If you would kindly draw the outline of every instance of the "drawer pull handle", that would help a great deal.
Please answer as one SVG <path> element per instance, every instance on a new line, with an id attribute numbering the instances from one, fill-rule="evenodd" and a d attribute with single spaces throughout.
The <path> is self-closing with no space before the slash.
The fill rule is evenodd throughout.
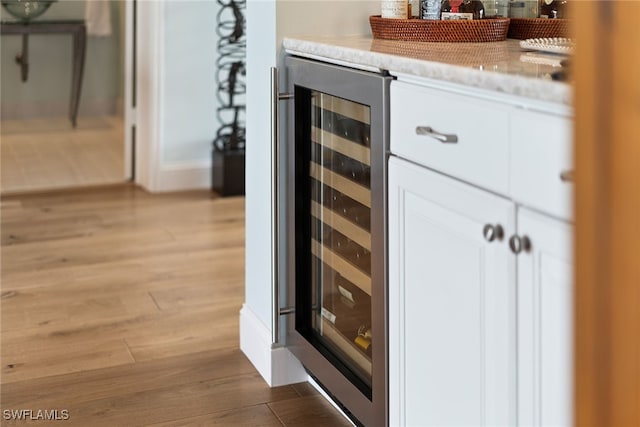
<path id="1" fill-rule="evenodd" d="M 574 174 L 573 170 L 569 170 L 561 172 L 560 177 L 561 181 L 566 182 L 574 182 Z"/>
<path id="2" fill-rule="evenodd" d="M 444 134 L 436 131 L 432 128 L 427 126 L 419 126 L 415 130 L 417 135 L 423 135 L 431 137 L 443 143 L 458 143 L 458 136 L 455 134 Z"/>

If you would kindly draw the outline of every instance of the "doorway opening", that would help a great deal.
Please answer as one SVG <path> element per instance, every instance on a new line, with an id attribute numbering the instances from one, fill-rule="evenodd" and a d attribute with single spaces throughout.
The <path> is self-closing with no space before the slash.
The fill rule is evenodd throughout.
<path id="1" fill-rule="evenodd" d="M 6 194 L 122 183 L 132 179 L 131 143 L 125 128 L 127 55 L 131 48 L 126 36 L 134 31 L 127 27 L 132 20 L 130 3 L 114 0 L 55 2 L 43 14 L 28 24 L 43 31 L 26 35 L 26 49 L 24 36 L 9 34 L 5 31 L 0 39 L 1 70 L 0 111 L 0 151 L 1 193 Z M 77 41 L 75 36 L 56 31 L 59 27 L 86 24 L 86 45 L 80 83 L 79 104 L 74 124 L 73 113 L 75 62 L 77 58 Z M 0 11 L 3 27 L 20 26 L 20 19 L 12 16 L 4 8 Z"/>

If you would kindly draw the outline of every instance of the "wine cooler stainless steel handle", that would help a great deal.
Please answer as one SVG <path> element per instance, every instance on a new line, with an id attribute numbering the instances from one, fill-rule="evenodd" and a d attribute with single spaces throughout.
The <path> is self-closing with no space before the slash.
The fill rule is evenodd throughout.
<path id="1" fill-rule="evenodd" d="M 272 307 L 272 345 L 276 345 L 280 342 L 279 333 L 279 319 L 280 315 L 279 310 L 280 306 L 279 297 L 279 273 L 278 269 L 279 261 L 278 254 L 279 250 L 278 245 L 278 238 L 279 232 L 278 228 L 279 208 L 278 185 L 279 159 L 278 144 L 279 131 L 278 102 L 278 71 L 276 67 L 271 67 L 270 83 L 271 95 L 271 106 L 270 110 L 271 124 L 271 194 L 272 198 L 271 227 L 272 258 L 271 263 Z"/>
<path id="2" fill-rule="evenodd" d="M 271 251 L 272 255 L 271 262 L 271 279 L 272 287 L 271 291 L 272 305 L 272 345 L 279 345 L 280 340 L 279 319 L 281 314 L 292 314 L 293 308 L 280 308 L 279 291 L 279 247 L 278 243 L 279 239 L 279 205 L 280 201 L 278 189 L 279 185 L 278 175 L 280 170 L 279 159 L 280 155 L 279 150 L 279 100 L 293 99 L 293 94 L 283 93 L 279 93 L 278 82 L 278 71 L 277 67 L 271 67 L 270 72 L 270 107 L 271 129 L 271 195 L 272 199 L 271 226 Z"/>
<path id="3" fill-rule="evenodd" d="M 426 126 L 417 126 L 415 130 L 417 135 L 421 135 L 428 136 L 437 140 L 443 143 L 458 143 L 458 136 L 455 134 L 446 134 L 435 131 L 433 128 Z"/>

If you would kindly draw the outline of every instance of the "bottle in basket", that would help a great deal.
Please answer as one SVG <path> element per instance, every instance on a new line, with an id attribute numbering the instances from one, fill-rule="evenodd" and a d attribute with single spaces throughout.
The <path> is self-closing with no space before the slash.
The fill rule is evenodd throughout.
<path id="1" fill-rule="evenodd" d="M 567 0 L 540 0 L 540 6 L 539 4 L 540 14 L 540 18 L 559 19 L 566 18 L 566 8 Z"/>
<path id="2" fill-rule="evenodd" d="M 479 0 L 464 0 L 462 4 L 459 7 L 459 13 L 471 13 L 474 20 L 475 19 L 483 19 L 485 16 L 485 11 L 483 3 Z"/>
<path id="3" fill-rule="evenodd" d="M 420 18 L 430 20 L 440 20 L 441 0 L 421 0 L 420 7 Z"/>
<path id="4" fill-rule="evenodd" d="M 509 17 L 514 18 L 537 18 L 539 15 L 538 0 L 510 0 L 509 7 Z"/>
<path id="5" fill-rule="evenodd" d="M 400 19 L 408 19 L 408 4 L 407 0 L 382 0 L 381 5 L 381 18 Z"/>
<path id="6" fill-rule="evenodd" d="M 490 17 L 509 17 L 508 11 L 509 7 L 508 0 L 484 0 L 485 17 L 489 18 Z"/>

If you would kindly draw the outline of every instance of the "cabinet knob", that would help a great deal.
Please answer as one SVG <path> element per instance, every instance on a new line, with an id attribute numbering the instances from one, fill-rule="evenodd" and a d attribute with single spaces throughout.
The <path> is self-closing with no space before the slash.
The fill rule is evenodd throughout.
<path id="1" fill-rule="evenodd" d="M 490 224 L 486 224 L 483 228 L 483 234 L 486 240 L 490 242 L 494 241 L 495 239 L 502 240 L 504 233 L 502 226 L 498 224 L 494 225 Z"/>
<path id="2" fill-rule="evenodd" d="M 521 237 L 517 235 L 513 235 L 509 240 L 509 246 L 511 250 L 514 254 L 518 254 L 523 251 L 528 252 L 531 250 L 531 243 L 530 239 L 526 236 Z"/>

